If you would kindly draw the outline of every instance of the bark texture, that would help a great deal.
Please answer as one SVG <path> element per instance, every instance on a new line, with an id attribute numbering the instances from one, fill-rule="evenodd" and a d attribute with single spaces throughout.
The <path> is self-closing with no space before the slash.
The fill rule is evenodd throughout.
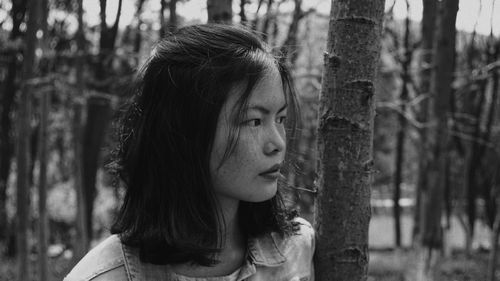
<path id="1" fill-rule="evenodd" d="M 233 12 L 232 11 L 232 0 L 207 0 L 208 22 L 213 23 L 225 23 L 230 24 L 232 21 Z"/>
<path id="2" fill-rule="evenodd" d="M 331 14 L 321 96 L 318 134 L 319 168 L 319 181 L 320 193 L 316 207 L 316 226 L 318 234 L 315 263 L 317 280 L 366 280 L 368 264 L 368 227 L 371 214 L 370 207 L 370 186 L 372 178 L 372 151 L 374 108 L 374 83 L 380 50 L 380 42 L 385 0 L 339 0 L 332 2 Z"/>

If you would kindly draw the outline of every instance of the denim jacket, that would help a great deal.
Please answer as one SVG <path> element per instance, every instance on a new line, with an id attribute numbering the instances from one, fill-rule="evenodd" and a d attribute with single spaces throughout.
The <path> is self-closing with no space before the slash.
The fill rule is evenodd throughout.
<path id="1" fill-rule="evenodd" d="M 314 271 L 312 259 L 315 247 L 315 241 L 314 230 L 308 222 L 301 218 L 294 219 L 300 223 L 300 229 L 298 233 L 284 239 L 274 233 L 258 238 L 249 239 L 247 247 L 247 258 L 241 268 L 236 272 L 228 276 L 201 278 L 192 278 L 177 275 L 169 269 L 169 265 L 155 265 L 139 261 L 138 250 L 122 244 L 117 235 L 112 235 L 95 247 L 76 265 L 63 281 L 146 281 L 153 280 L 176 281 L 300 281 L 314 281 Z"/>

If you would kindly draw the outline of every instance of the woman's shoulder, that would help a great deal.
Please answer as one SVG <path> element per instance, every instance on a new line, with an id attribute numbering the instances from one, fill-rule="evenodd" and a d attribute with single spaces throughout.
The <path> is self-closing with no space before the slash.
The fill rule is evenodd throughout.
<path id="1" fill-rule="evenodd" d="M 127 278 L 124 261 L 121 241 L 117 235 L 111 235 L 87 253 L 78 263 L 65 278 L 64 281 L 94 281 L 103 280 L 110 281 L 127 280 Z"/>
<path id="2" fill-rule="evenodd" d="M 313 227 L 310 222 L 300 217 L 295 217 L 292 222 L 296 225 L 296 231 L 291 235 L 282 241 L 282 248 L 284 252 L 302 250 L 300 251 L 305 251 L 313 253 L 315 245 L 315 232 Z"/>
<path id="3" fill-rule="evenodd" d="M 297 256 L 297 254 L 301 256 L 305 255 L 310 257 L 314 253 L 315 245 L 315 233 L 314 229 L 311 224 L 305 218 L 297 217 L 292 220 L 294 226 L 294 230 L 292 234 L 283 236 L 276 233 L 271 233 L 274 242 L 279 251 L 285 256 L 291 255 Z"/>
<path id="4" fill-rule="evenodd" d="M 294 223 L 298 225 L 299 226 L 298 235 L 314 236 L 314 229 L 310 222 L 309 222 L 305 219 L 301 217 L 296 217 L 291 221 Z"/>
<path id="5" fill-rule="evenodd" d="M 314 280 L 314 274 L 313 257 L 315 249 L 315 233 L 314 229 L 308 221 L 302 218 L 298 217 L 293 219 L 292 223 L 296 226 L 294 233 L 290 235 L 282 236 L 276 233 L 272 233 L 272 244 L 266 248 L 262 255 L 273 258 L 268 260 L 278 261 L 269 265 L 265 268 L 260 267 L 258 271 L 261 276 L 265 276 L 264 280 Z M 267 277 L 272 276 L 272 278 Z"/>

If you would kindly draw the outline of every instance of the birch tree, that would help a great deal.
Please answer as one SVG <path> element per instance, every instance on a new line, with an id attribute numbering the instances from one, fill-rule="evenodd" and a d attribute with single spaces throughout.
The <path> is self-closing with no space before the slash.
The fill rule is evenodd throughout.
<path id="1" fill-rule="evenodd" d="M 319 167 L 319 196 L 317 204 L 315 224 L 318 232 L 315 263 L 317 280 L 366 280 L 368 264 L 368 229 L 370 217 L 370 187 L 372 175 L 372 149 L 374 110 L 374 83 L 380 51 L 380 42 L 385 0 L 335 0 L 332 4 L 325 60 L 325 67 L 321 94 L 318 135 Z"/>

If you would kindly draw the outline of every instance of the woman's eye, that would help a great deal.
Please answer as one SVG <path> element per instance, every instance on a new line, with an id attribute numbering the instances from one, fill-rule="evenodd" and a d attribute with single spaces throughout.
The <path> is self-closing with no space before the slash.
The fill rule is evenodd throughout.
<path id="1" fill-rule="evenodd" d="M 278 117 L 277 122 L 279 124 L 281 124 L 285 123 L 286 119 L 286 116 L 281 116 L 283 117 Z"/>
<path id="2" fill-rule="evenodd" d="M 252 119 L 250 120 L 249 120 L 245 123 L 248 125 L 252 127 L 255 127 L 261 125 L 261 120 L 259 119 Z"/>

